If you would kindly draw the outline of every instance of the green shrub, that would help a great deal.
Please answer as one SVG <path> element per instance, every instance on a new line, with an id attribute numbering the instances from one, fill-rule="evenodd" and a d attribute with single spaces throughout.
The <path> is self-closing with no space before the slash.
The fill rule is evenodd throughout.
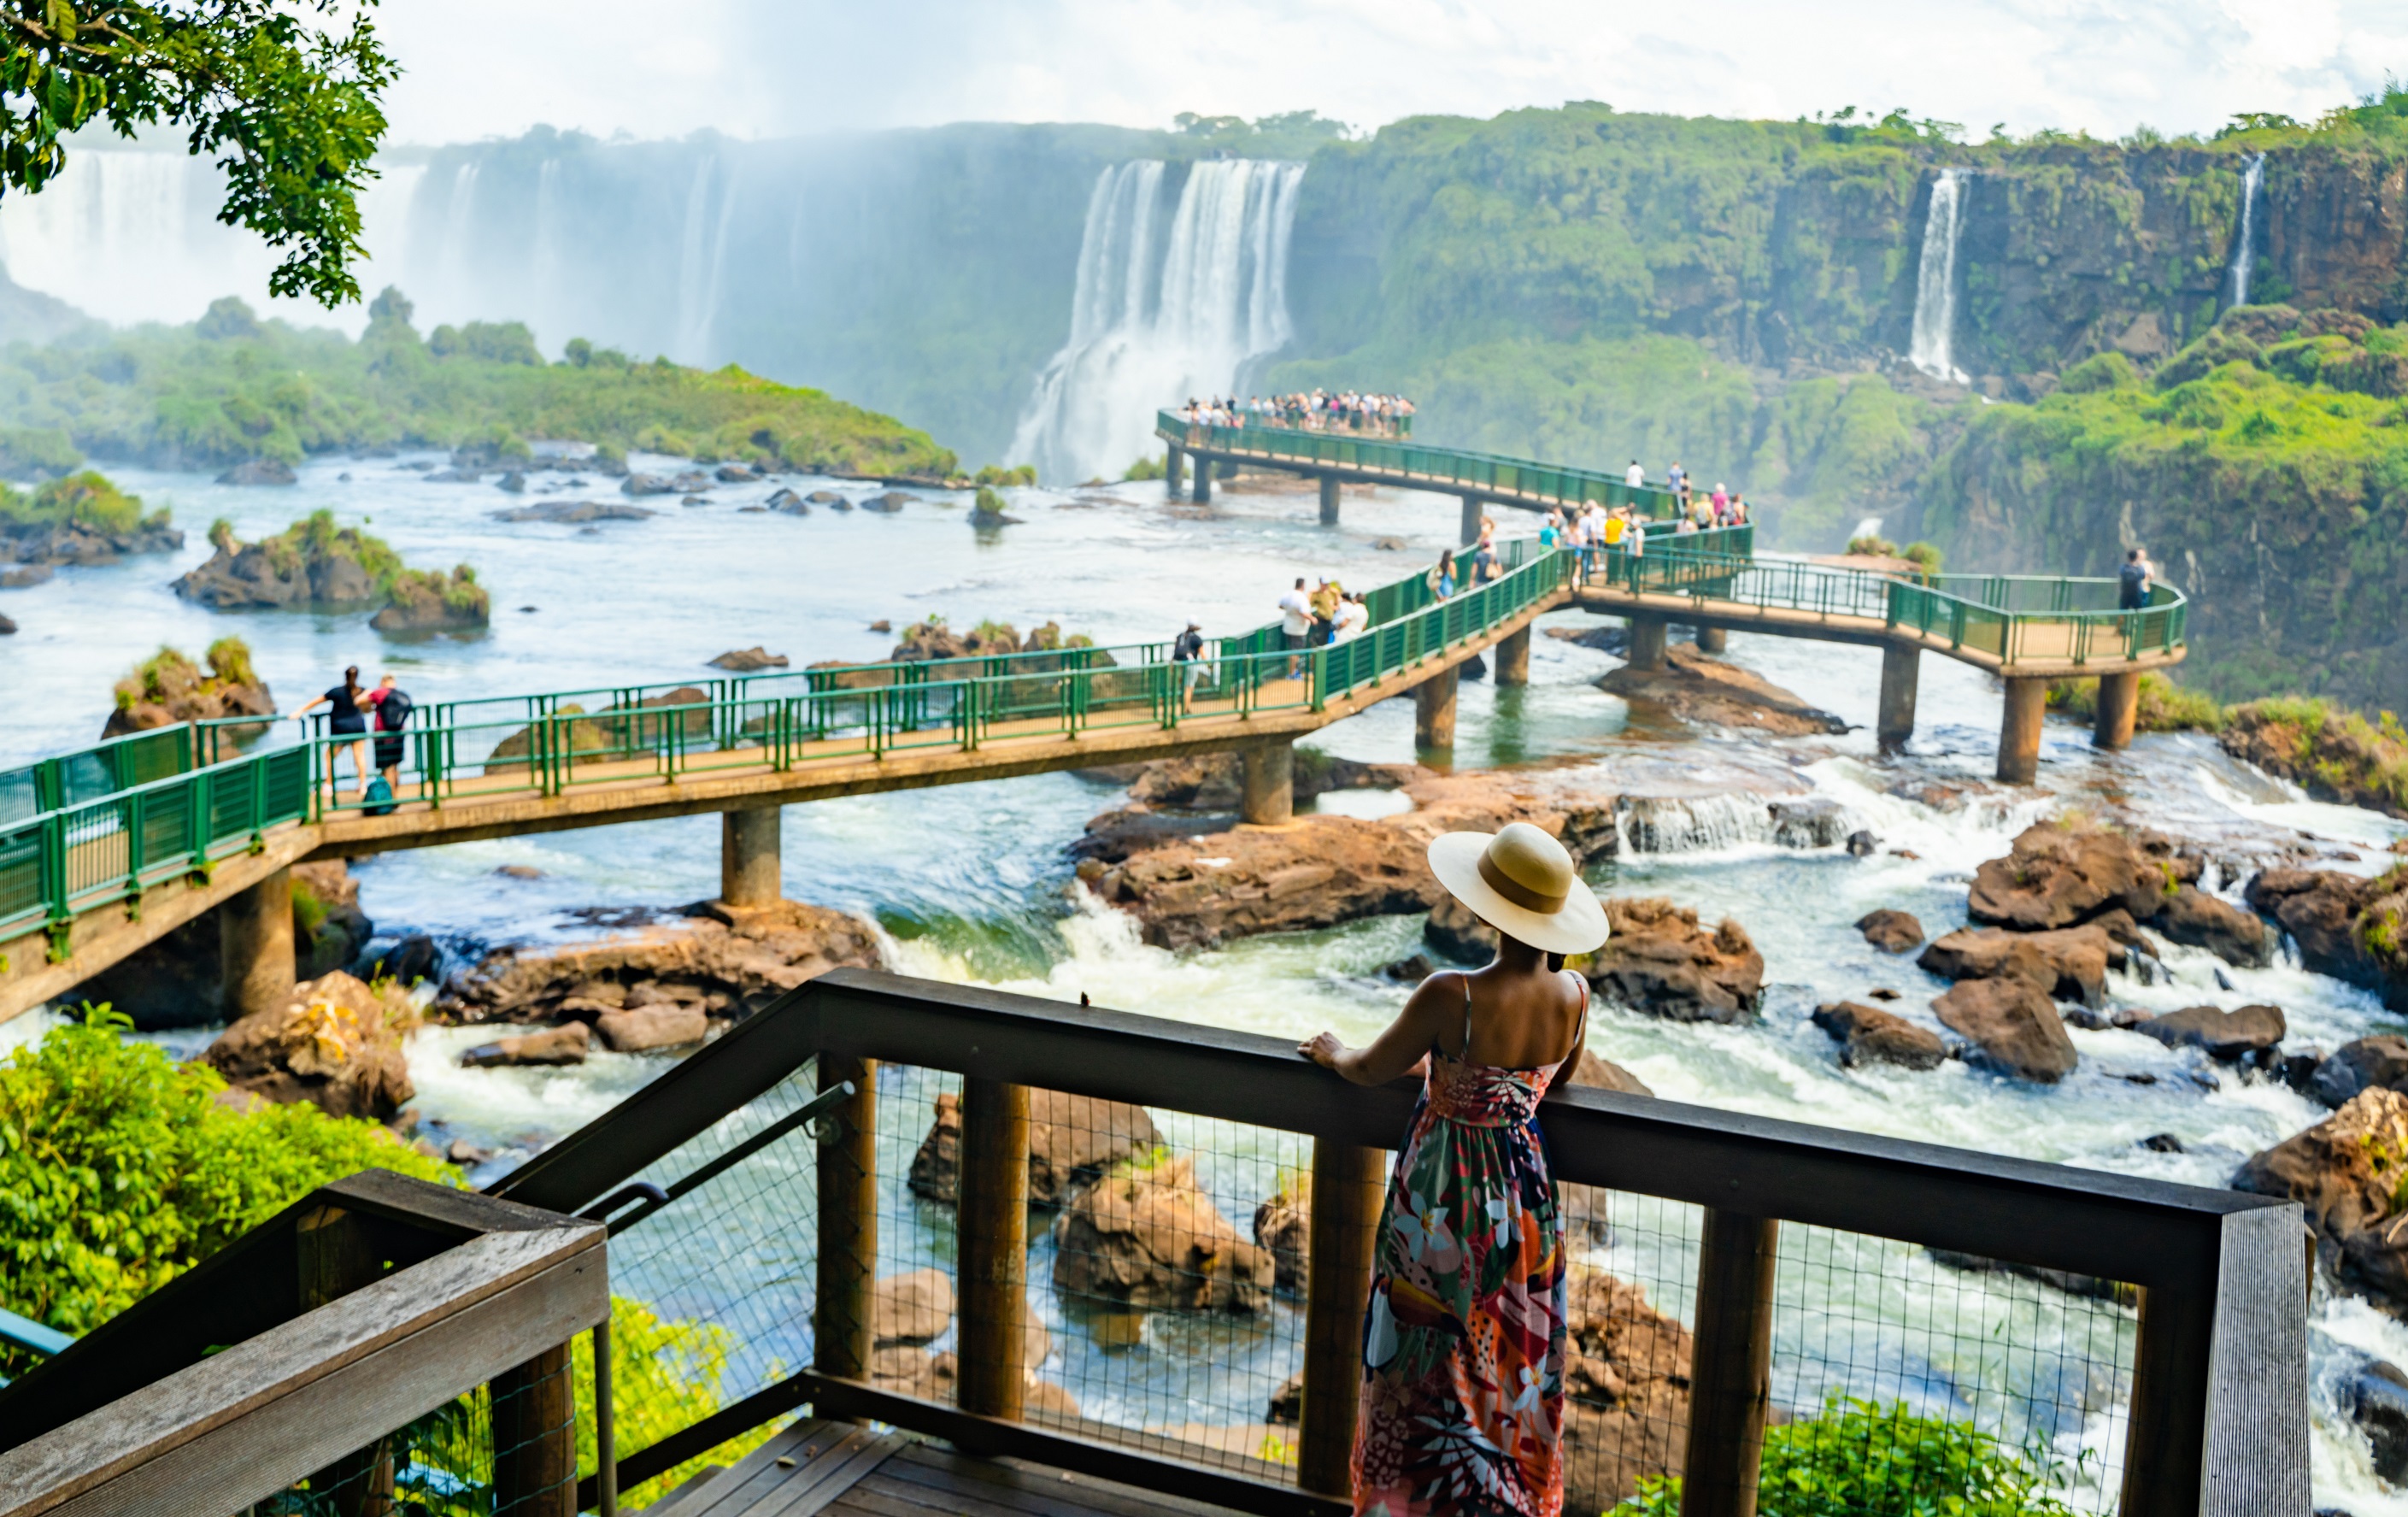
<path id="1" fill-rule="evenodd" d="M 2139 675 L 2134 730 L 2143 732 L 2220 731 L 2226 723 L 2226 712 L 2209 694 L 2179 685 L 2167 676 L 2152 670 Z M 2096 718 L 2098 681 L 2094 679 L 2053 680 L 2046 688 L 2046 706 L 2078 721 L 2090 721 Z"/>
<path id="2" fill-rule="evenodd" d="M 2075 1510 L 2053 1492 L 2061 1485 L 2056 1473 L 1967 1424 L 1914 1415 L 1906 1407 L 1833 1396 L 1818 1418 L 1766 1429 L 1756 1508 L 1762 1517 L 2074 1517 Z M 1681 1481 L 1676 1476 L 1642 1479 L 1639 1494 L 1612 1509 L 1612 1517 L 1678 1517 Z"/>
<path id="3" fill-rule="evenodd" d="M 272 1106 L 244 1113 L 217 1104 L 224 1081 L 203 1064 L 179 1065 L 155 1046 L 122 1038 L 131 1023 L 104 1007 L 88 1009 L 83 1023 L 55 1028 L 0 1063 L 0 1306 L 72 1335 L 85 1334 L 315 1186 L 372 1166 L 449 1183 L 450 1166 L 413 1151 L 373 1122 L 328 1117 L 312 1106 Z"/>
<path id="4" fill-rule="evenodd" d="M 1898 557 L 1897 545 L 1887 538 L 1868 535 L 1851 537 L 1848 542 L 1845 551 L 1848 554 L 1882 557 Z"/>
<path id="5" fill-rule="evenodd" d="M 1940 574 L 1945 558 L 1941 549 L 1927 541 L 1918 541 L 1908 545 L 1899 551 L 1899 556 L 1916 565 L 1927 576 Z"/>
<path id="6" fill-rule="evenodd" d="M 1163 479 L 1167 474 L 1167 465 L 1165 460 L 1152 455 L 1144 455 L 1136 460 L 1124 474 L 1123 480 L 1129 482 L 1142 482 Z"/>
<path id="7" fill-rule="evenodd" d="M 216 639 L 208 648 L 206 655 L 213 679 L 231 683 L 249 685 L 259 683 L 247 643 L 240 638 L 229 636 Z"/>
<path id="8" fill-rule="evenodd" d="M 1037 470 L 1033 465 L 1024 465 L 1008 468 L 993 465 L 981 466 L 973 478 L 972 483 L 982 486 L 1033 486 L 1038 482 Z"/>
<path id="9" fill-rule="evenodd" d="M 224 683 L 251 684 L 257 682 L 249 648 L 240 638 L 229 637 L 215 640 L 208 651 L 208 675 L 187 655 L 172 646 L 162 646 L 156 653 L 139 664 L 113 688 L 116 706 L 127 710 L 138 704 L 162 704 L 178 697 L 212 690 Z"/>
<path id="10" fill-rule="evenodd" d="M 45 482 L 27 495 L 0 485 L 0 516 L 26 525 L 79 524 L 103 532 L 124 533 L 144 523 L 140 498 L 124 494 L 100 473 L 88 470 Z M 164 526 L 169 516 L 164 508 L 149 520 Z"/>
<path id="11" fill-rule="evenodd" d="M 0 426 L 0 475 L 22 479 L 49 475 L 59 475 L 74 470 L 83 460 L 65 430 L 54 427 L 28 427 Z"/>

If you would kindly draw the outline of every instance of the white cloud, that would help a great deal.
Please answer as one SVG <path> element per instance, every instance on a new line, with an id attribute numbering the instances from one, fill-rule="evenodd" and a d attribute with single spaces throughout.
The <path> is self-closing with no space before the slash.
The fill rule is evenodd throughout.
<path id="1" fill-rule="evenodd" d="M 427 143 L 515 134 L 537 122 L 656 138 L 709 127 L 746 137 L 979 120 L 1096 121 L 1155 127 L 1182 109 L 1253 116 L 1307 107 L 1368 127 L 1423 111 L 1473 114 L 1598 98 L 1624 109 L 1787 118 L 1849 104 L 2027 131 L 2046 127 L 2120 136 L 2143 121 L 2164 132 L 2210 131 L 2237 110 L 2275 110 L 2308 119 L 2408 70 L 2408 8 L 2386 0 L 1872 0 L 1806 7 L 1792 0 L 1531 0 L 1482 6 L 1456 0 L 695 0 L 670 7 L 619 0 L 522 0 L 508 7 L 457 0 L 415 0 L 380 11 L 380 23 L 408 72 L 390 99 L 395 141 Z"/>

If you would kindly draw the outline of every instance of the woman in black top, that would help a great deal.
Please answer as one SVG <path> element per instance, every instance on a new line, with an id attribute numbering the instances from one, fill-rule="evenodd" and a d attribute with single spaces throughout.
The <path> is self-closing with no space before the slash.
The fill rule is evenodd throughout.
<path id="1" fill-rule="evenodd" d="M 331 794 L 337 790 L 333 757 L 343 746 L 341 739 L 347 735 L 365 735 L 367 723 L 360 703 L 366 692 L 359 682 L 359 671 L 356 665 L 346 667 L 343 682 L 292 713 L 296 720 L 303 720 L 321 704 L 330 706 L 328 755 L 326 778 Z M 349 743 L 357 791 L 351 798 L 355 804 L 364 797 L 368 779 L 367 746 L 363 736 Z"/>

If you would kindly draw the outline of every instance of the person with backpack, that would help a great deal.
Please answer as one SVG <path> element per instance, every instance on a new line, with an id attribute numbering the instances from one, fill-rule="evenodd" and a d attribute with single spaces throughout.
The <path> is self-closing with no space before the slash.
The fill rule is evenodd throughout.
<path id="1" fill-rule="evenodd" d="M 335 756 L 348 747 L 359 790 L 352 798 L 355 804 L 366 796 L 370 776 L 366 765 L 366 717 L 360 707 L 367 693 L 358 682 L 359 668 L 353 665 L 344 670 L 343 682 L 292 712 L 294 719 L 306 722 L 308 713 L 322 704 L 330 708 L 325 777 L 331 796 L 339 801 L 339 789 L 334 767 Z"/>
<path id="2" fill-rule="evenodd" d="M 395 808 L 394 796 L 398 787 L 398 771 L 405 759 L 405 740 L 402 735 L 414 709 L 413 698 L 397 687 L 396 676 L 389 672 L 381 676 L 377 689 L 366 694 L 364 700 L 373 708 L 375 730 L 375 766 L 378 775 L 364 794 L 366 815 L 389 815 Z"/>
<path id="3" fill-rule="evenodd" d="M 2126 562 L 2118 570 L 2119 591 L 2119 608 L 2128 610 L 2146 608 L 2149 601 L 2149 593 L 2154 577 L 2153 568 L 2140 548 L 2128 550 Z"/>
<path id="4" fill-rule="evenodd" d="M 1171 659 L 1179 678 L 1179 695 L 1182 712 L 1192 710 L 1195 691 L 1204 672 L 1202 654 L 1205 643 L 1198 622 L 1191 620 L 1173 642 Z"/>

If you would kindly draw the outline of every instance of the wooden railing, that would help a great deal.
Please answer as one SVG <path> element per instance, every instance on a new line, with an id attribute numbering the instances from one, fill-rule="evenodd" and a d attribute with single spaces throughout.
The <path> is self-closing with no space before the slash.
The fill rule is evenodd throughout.
<path id="1" fill-rule="evenodd" d="M 707 1150 L 724 1177 L 761 1164 L 740 1193 L 758 1241 L 652 1201 L 674 1252 L 709 1235 L 711 1290 L 725 1296 L 748 1268 L 762 1281 L 752 1319 L 810 1324 L 808 1368 L 767 1353 L 732 1403 L 617 1461 L 622 1485 L 651 1478 L 808 1402 L 820 1414 L 875 1418 L 990 1454 L 1007 1454 L 1263 1513 L 1339 1511 L 1354 1433 L 1358 1344 L 1385 1151 L 1401 1142 L 1416 1094 L 1411 1082 L 1358 1089 L 1303 1061 L 1281 1039 L 856 970 L 838 970 L 790 994 L 497 1184 L 494 1194 L 559 1212 L 587 1207 L 637 1181 L 683 1175 Z M 1819 1128 L 1595 1090 L 1570 1089 L 1541 1109 L 1555 1179 L 1681 1211 L 1698 1222 L 1692 1278 L 1657 1284 L 1690 1300 L 1685 1453 L 1659 1467 L 1684 1480 L 1684 1517 L 1747 1517 L 1781 1350 L 1772 1330 L 1785 1228 L 1808 1241 L 1922 1245 L 1941 1255 L 2105 1282 L 2080 1301 L 2107 1319 L 2119 1356 L 2061 1369 L 2102 1381 L 2125 1419 L 2115 1462 L 2123 1517 L 2306 1517 L 2309 1481 L 2302 1221 L 2294 1204 Z M 1041 1416 L 1023 1406 L 1028 1155 L 1031 1091 L 1118 1102 L 1310 1142 L 1310 1247 L 1302 1341 L 1301 1429 L 1289 1467 L 1191 1455 L 1194 1435 Z M 886 1259 L 878 1157 L 912 1135 L 881 1127 L 882 1066 L 959 1075 L 957 1391 L 950 1403 L 872 1383 L 871 1289 Z M 1782 1308 L 1828 1327 L 1854 1310 L 1835 1290 Z M 819 1140 L 808 1160 L 773 1144 L 807 1124 Z M 2026 1360 L 2066 1345 L 2011 1341 L 1985 1346 Z M 1979 1398 L 1977 1362 L 1952 1393 Z"/>
<path id="2" fill-rule="evenodd" d="M 227 1517 L 306 1484 L 308 1510 L 335 1514 L 394 1511 L 394 1489 L 424 1473 L 452 1494 L 533 1517 L 567 1517 L 576 1510 L 577 1439 L 569 1342 L 589 1328 L 602 1332 L 596 1362 L 607 1365 L 608 1264 L 602 1226 L 373 1170 L 321 1188 L 0 1391 L 0 1515 L 155 1513 Z M 423 1464 L 419 1433 L 458 1456 L 438 1472 Z M 608 1385 L 596 1386 L 597 1407 L 609 1406 Z"/>

